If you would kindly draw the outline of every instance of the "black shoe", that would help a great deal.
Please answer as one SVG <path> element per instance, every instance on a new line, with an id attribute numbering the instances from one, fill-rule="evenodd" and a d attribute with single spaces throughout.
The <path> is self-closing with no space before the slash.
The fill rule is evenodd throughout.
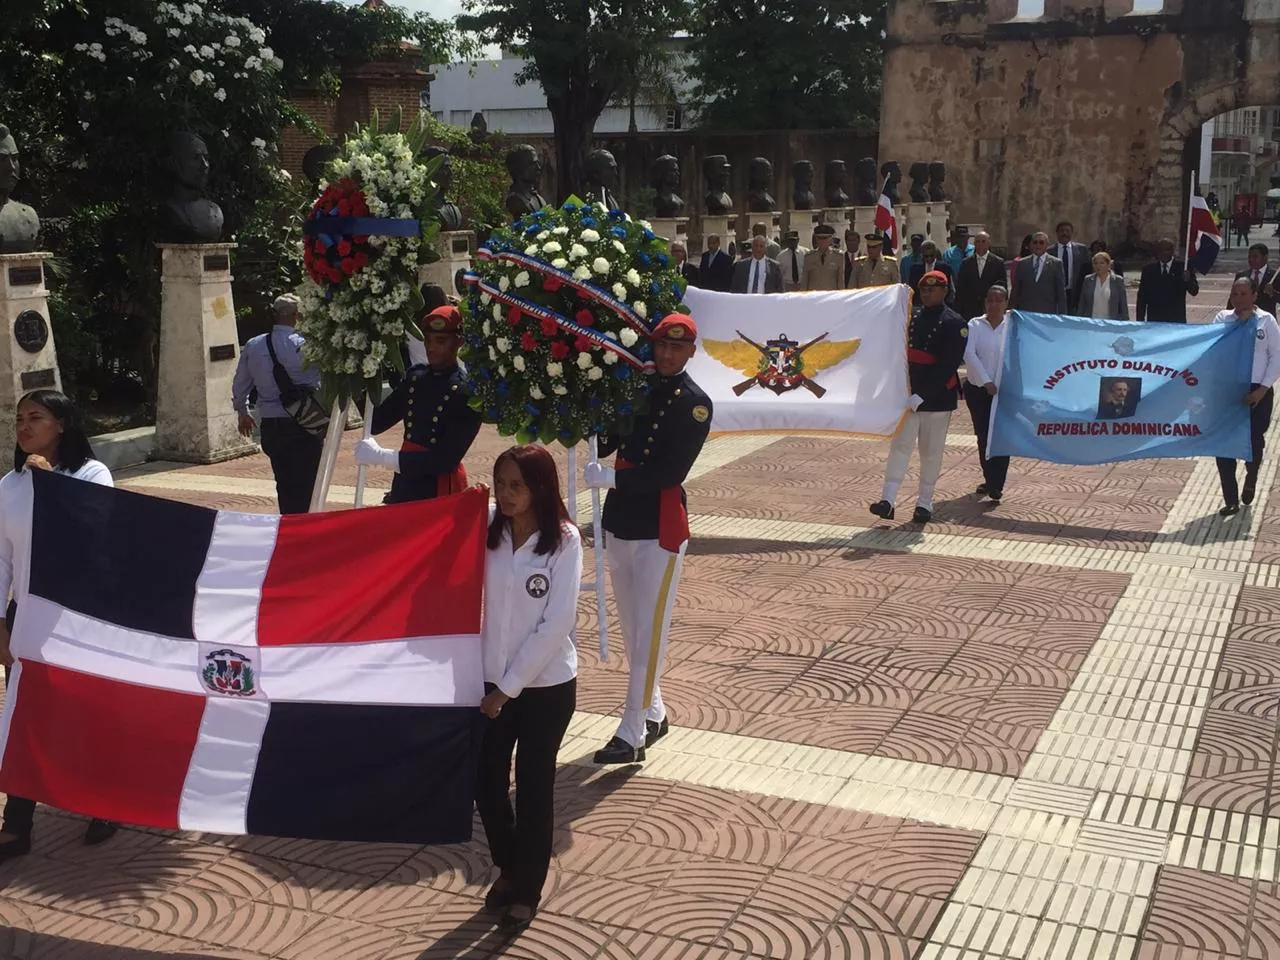
<path id="1" fill-rule="evenodd" d="M 919 524 L 928 524 L 932 519 L 932 512 L 925 508 L 917 506 L 913 513 L 912 522 Z"/>
<path id="2" fill-rule="evenodd" d="M 31 846 L 31 835 L 28 833 L 17 836 L 10 840 L 0 843 L 0 863 L 22 856 L 30 852 Z"/>
<path id="3" fill-rule="evenodd" d="M 869 509 L 871 513 L 886 520 L 890 520 L 894 519 L 894 506 L 886 500 L 880 500 L 870 505 Z"/>
<path id="4" fill-rule="evenodd" d="M 646 734 L 645 747 L 647 748 L 652 746 L 669 732 L 669 725 L 668 721 L 665 717 L 661 722 L 646 721 Z"/>
<path id="5" fill-rule="evenodd" d="M 989 500 L 995 504 L 999 504 L 1002 499 L 1002 491 L 996 491 L 988 494 Z"/>
<path id="6" fill-rule="evenodd" d="M 83 841 L 85 846 L 92 846 L 100 844 L 114 836 L 118 830 L 118 825 L 113 822 L 97 819 L 92 819 L 86 829 Z"/>
<path id="7" fill-rule="evenodd" d="M 486 895 L 484 902 L 485 909 L 492 911 L 504 910 L 510 906 L 514 901 L 515 892 L 513 887 L 509 885 L 500 887 L 499 884 L 503 882 L 500 877 L 489 890 Z"/>
<path id="8" fill-rule="evenodd" d="M 594 754 L 594 763 L 601 765 L 640 763 L 645 760 L 645 747 L 634 747 L 619 737 L 615 735 L 606 745 Z"/>
<path id="9" fill-rule="evenodd" d="M 512 904 L 500 920 L 498 925 L 500 930 L 509 934 L 516 934 L 522 932 L 530 926 L 537 914 L 537 908 L 529 908 L 529 916 L 517 917 L 510 912 L 511 906 L 525 906 L 517 904 Z"/>
<path id="10" fill-rule="evenodd" d="M 1252 503 L 1255 498 L 1257 479 L 1256 474 L 1246 474 L 1246 478 L 1241 493 L 1241 500 L 1243 504 L 1248 505 Z"/>
<path id="11" fill-rule="evenodd" d="M 977 487 L 975 491 L 976 495 L 980 497 L 986 495 L 988 491 L 988 486 L 986 483 L 982 483 Z"/>
<path id="12" fill-rule="evenodd" d="M 1224 517 L 1234 516 L 1239 513 L 1240 508 L 1238 504 L 1228 504 L 1219 510 L 1219 516 Z"/>

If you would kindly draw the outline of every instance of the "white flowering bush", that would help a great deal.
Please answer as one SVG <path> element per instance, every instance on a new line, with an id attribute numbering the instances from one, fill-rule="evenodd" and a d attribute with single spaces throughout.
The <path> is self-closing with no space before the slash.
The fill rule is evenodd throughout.
<path id="1" fill-rule="evenodd" d="M 400 344 L 407 335 L 422 338 L 415 320 L 423 305 L 418 283 L 418 266 L 437 257 L 433 243 L 440 229 L 429 202 L 434 192 L 432 177 L 442 160 L 420 163 L 422 128 L 418 123 L 407 133 L 382 131 L 376 115 L 368 128 L 357 128 L 342 146 L 342 153 L 331 161 L 304 230 L 304 262 L 307 275 L 300 290 L 301 306 L 299 328 L 305 337 L 304 361 L 320 370 L 326 402 L 378 393 L 384 360 L 403 372 Z"/>
<path id="2" fill-rule="evenodd" d="M 470 294 L 464 304 L 464 357 L 472 384 L 472 406 L 505 435 L 516 435 L 521 442 L 557 440 L 569 447 L 589 436 L 628 428 L 629 419 L 643 404 L 652 371 L 649 331 L 664 315 L 677 311 L 686 284 L 667 255 L 666 241 L 656 236 L 646 222 L 633 220 L 623 212 L 571 198 L 560 208 L 539 210 L 492 234 L 468 280 Z"/>

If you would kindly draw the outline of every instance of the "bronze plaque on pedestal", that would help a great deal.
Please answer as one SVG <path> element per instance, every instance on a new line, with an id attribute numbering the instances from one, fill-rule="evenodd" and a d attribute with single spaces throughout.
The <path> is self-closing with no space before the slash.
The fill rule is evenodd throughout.
<path id="1" fill-rule="evenodd" d="M 229 263 L 229 256 L 226 254 L 210 254 L 203 257 L 203 268 L 205 272 L 229 271 Z"/>
<path id="2" fill-rule="evenodd" d="M 21 386 L 24 391 L 29 391 L 40 389 L 54 388 L 56 384 L 55 370 L 51 368 L 21 373 Z"/>
<path id="3" fill-rule="evenodd" d="M 454 254 L 469 254 L 469 239 L 465 237 L 455 237 L 451 239 L 451 249 Z"/>
<path id="4" fill-rule="evenodd" d="M 34 310 L 25 310 L 18 315 L 14 323 L 14 337 L 20 347 L 28 353 L 38 353 L 44 348 L 48 341 L 48 325 L 43 315 Z"/>
<path id="5" fill-rule="evenodd" d="M 236 355 L 236 349 L 235 344 L 225 344 L 209 347 L 209 353 L 210 361 L 215 362 L 235 359 Z"/>
<path id="6" fill-rule="evenodd" d="M 38 266 L 30 267 L 10 267 L 8 272 L 9 284 L 13 286 L 29 286 L 38 285 L 42 282 L 43 276 L 42 267 Z"/>

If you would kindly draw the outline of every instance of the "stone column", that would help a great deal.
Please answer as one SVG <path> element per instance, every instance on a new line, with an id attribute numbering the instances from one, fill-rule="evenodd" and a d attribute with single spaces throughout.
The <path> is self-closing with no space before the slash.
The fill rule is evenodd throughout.
<path id="1" fill-rule="evenodd" d="M 785 230 L 795 230 L 799 235 L 799 241 L 802 246 L 809 247 L 813 246 L 813 229 L 821 223 L 821 215 L 819 210 L 790 210 L 785 212 L 783 220 Z"/>
<path id="2" fill-rule="evenodd" d="M 20 398 L 34 389 L 62 389 L 47 303 L 48 292 L 44 284 L 43 260 L 51 255 L 42 251 L 16 254 L 0 254 L 0 316 L 8 333 L 0 346 L 0 410 L 7 411 L 0 419 L 0 457 L 8 457 L 15 447 L 14 411 Z"/>
<path id="3" fill-rule="evenodd" d="M 469 270 L 476 248 L 476 236 L 475 231 L 442 231 L 437 237 L 435 246 L 440 258 L 432 263 L 419 265 L 418 285 L 434 284 L 443 288 L 448 295 L 457 295 L 455 276 L 459 270 Z"/>
<path id="4" fill-rule="evenodd" d="M 736 226 L 736 217 L 724 215 L 712 215 L 704 214 L 701 218 L 701 234 L 698 255 L 706 251 L 706 238 L 713 234 L 720 236 L 721 240 L 720 249 L 728 251 L 729 244 L 737 239 L 733 232 Z"/>
<path id="5" fill-rule="evenodd" d="M 852 221 L 851 216 L 852 210 L 848 208 L 827 208 L 822 211 L 822 224 L 833 227 L 835 231 L 835 239 L 839 240 L 843 249 L 844 232 L 850 227 Z"/>
<path id="6" fill-rule="evenodd" d="M 236 244 L 161 244 L 157 245 L 162 252 L 162 295 L 155 459 L 200 463 L 216 462 L 255 452 L 256 445 L 237 434 L 237 417 L 231 405 L 231 389 L 238 356 L 238 338 L 232 294 L 229 254 Z"/>
<path id="7" fill-rule="evenodd" d="M 853 228 L 860 238 L 864 237 L 875 230 L 875 219 L 878 206 L 858 206 L 853 208 L 853 216 L 852 220 Z"/>
<path id="8" fill-rule="evenodd" d="M 920 234 L 926 239 L 930 239 L 928 227 L 929 227 L 928 204 L 924 203 L 913 202 L 905 205 L 901 220 L 904 249 L 909 250 L 909 243 L 911 235 Z"/>
<path id="9" fill-rule="evenodd" d="M 928 208 L 928 217 L 926 235 L 926 239 L 932 240 L 939 245 L 940 250 L 945 250 L 949 242 L 951 226 L 950 221 L 950 201 L 937 201 L 930 204 Z"/>
<path id="10" fill-rule="evenodd" d="M 650 227 L 656 235 L 669 241 L 679 240 L 685 243 L 688 250 L 690 217 L 680 217 L 678 218 L 649 218 Z"/>

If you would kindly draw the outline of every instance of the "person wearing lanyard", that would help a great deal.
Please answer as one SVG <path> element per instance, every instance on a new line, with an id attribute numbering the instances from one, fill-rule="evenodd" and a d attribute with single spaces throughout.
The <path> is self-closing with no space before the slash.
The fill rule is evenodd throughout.
<path id="1" fill-rule="evenodd" d="M 571 522 L 561 494 L 555 461 L 542 446 L 528 445 L 510 448 L 499 456 L 494 465 L 495 502 L 488 531 L 481 643 L 486 693 L 479 708 L 490 720 L 484 732 L 477 782 L 477 804 L 494 863 L 502 872 L 484 900 L 488 910 L 504 910 L 499 926 L 512 933 L 526 928 L 535 916 L 551 859 L 554 827 L 554 788 L 558 752 L 576 705 L 577 656 L 573 638 L 582 568 L 582 548 L 578 530 Z M 509 797 L 513 750 L 515 754 L 516 805 L 513 812 Z"/>
<path id="2" fill-rule="evenodd" d="M 980 464 L 984 480 L 976 489 L 978 497 L 987 496 L 994 504 L 1001 502 L 1010 460 L 1008 456 L 988 457 L 986 451 L 993 401 L 997 391 L 995 380 L 1001 368 L 1007 326 L 1004 322 L 1008 303 L 1008 291 L 1003 285 L 997 284 L 988 289 L 985 300 L 985 315 L 970 319 L 964 354 L 966 373 L 964 396 L 971 415 L 977 440 Z"/>
<path id="3" fill-rule="evenodd" d="M 599 440 L 598 457 L 618 451 L 613 469 L 593 460 L 583 470 L 587 486 L 607 490 L 602 519 L 610 576 L 629 665 L 629 679 L 623 713 L 616 733 L 593 757 L 597 765 L 643 762 L 647 749 L 668 733 L 669 724 L 659 685 L 672 611 L 689 535 L 685 493 L 682 485 L 702 449 L 709 432 L 713 406 L 709 397 L 684 370 L 696 350 L 697 327 L 690 316 L 676 313 L 661 319 L 651 334 L 656 372 L 646 413 L 637 416 L 631 433 L 624 438 L 604 437 Z"/>
<path id="4" fill-rule="evenodd" d="M 1273 315 L 1256 307 L 1257 285 L 1251 277 L 1236 277 L 1231 290 L 1231 302 L 1234 308 L 1220 312 L 1213 321 L 1221 323 L 1244 322 L 1257 316 L 1250 391 L 1242 400 L 1250 405 L 1251 459 L 1246 464 L 1245 484 L 1242 491 L 1238 489 L 1237 462 L 1229 458 L 1216 458 L 1224 504 L 1218 515 L 1226 517 L 1238 514 L 1241 502 L 1251 504 L 1255 496 L 1258 476 L 1264 450 L 1264 436 L 1271 423 L 1274 396 L 1272 386 L 1280 376 L 1280 327 Z"/>
<path id="5" fill-rule="evenodd" d="M 29 556 L 32 533 L 33 493 L 31 475 L 33 469 L 56 471 L 87 482 L 113 486 L 110 470 L 96 459 L 78 413 L 70 399 L 56 390 L 38 390 L 24 396 L 18 404 L 16 420 L 17 445 L 13 470 L 0 479 L 0 596 L 8 597 L 12 593 L 0 638 L 0 661 L 5 667 L 6 685 L 15 662 L 10 642 L 16 615 L 25 598 L 29 581 Z M 3 828 L 0 832 L 0 863 L 30 852 L 36 801 L 9 795 L 5 806 Z M 94 846 L 116 834 L 116 824 L 94 818 L 87 826 L 83 843 Z"/>
<path id="6" fill-rule="evenodd" d="M 462 462 L 480 430 L 481 415 L 470 408 L 457 356 L 461 343 L 461 315 L 457 308 L 447 304 L 432 311 L 422 321 L 427 364 L 413 366 L 399 385 L 374 410 L 371 429 L 376 436 L 403 420 L 406 426 L 401 450 L 383 449 L 373 437 L 362 439 L 355 448 L 356 463 L 395 470 L 390 491 L 383 501 L 388 504 L 422 500 L 459 492 L 468 486 Z"/>

